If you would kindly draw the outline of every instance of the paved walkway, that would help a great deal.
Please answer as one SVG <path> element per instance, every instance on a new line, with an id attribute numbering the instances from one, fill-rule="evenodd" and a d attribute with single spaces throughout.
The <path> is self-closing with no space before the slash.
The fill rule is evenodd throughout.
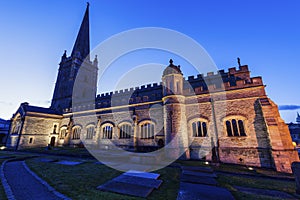
<path id="1" fill-rule="evenodd" d="M 8 184 L 9 185 L 15 199 L 18 200 L 56 200 L 67 199 L 63 197 L 63 194 L 60 198 L 59 193 L 55 191 L 49 191 L 54 189 L 45 183 L 43 184 L 42 185 L 41 181 L 36 178 L 34 174 L 30 173 L 31 172 L 26 169 L 26 167 L 23 163 L 23 161 L 11 161 L 13 162 L 9 162 L 5 163 L 4 168 L 4 175 Z M 59 195 L 57 195 L 53 193 L 57 193 Z"/>

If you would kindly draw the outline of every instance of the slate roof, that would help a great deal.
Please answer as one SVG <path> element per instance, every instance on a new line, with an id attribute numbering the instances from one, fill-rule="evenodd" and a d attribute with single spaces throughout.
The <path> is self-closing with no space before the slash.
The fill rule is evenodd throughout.
<path id="1" fill-rule="evenodd" d="M 24 111 L 27 112 L 45 113 L 46 114 L 54 114 L 59 115 L 60 113 L 52 109 L 48 108 L 40 107 L 36 106 L 32 106 L 26 103 L 22 103 L 21 106 L 23 106 Z"/>

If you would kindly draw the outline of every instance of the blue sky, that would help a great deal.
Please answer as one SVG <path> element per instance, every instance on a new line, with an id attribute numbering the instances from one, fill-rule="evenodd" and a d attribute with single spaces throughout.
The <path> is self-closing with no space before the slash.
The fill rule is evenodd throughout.
<path id="1" fill-rule="evenodd" d="M 90 15 L 91 49 L 103 41 L 113 35 L 130 29 L 144 27 L 161 27 L 176 30 L 194 39 L 205 48 L 215 62 L 219 69 L 226 69 L 237 65 L 236 58 L 240 56 L 242 64 L 248 64 L 253 76 L 262 76 L 268 96 L 278 105 L 300 105 L 299 83 L 300 65 L 300 1 L 296 0 L 280 1 L 260 1 L 256 0 L 232 1 L 206 1 L 196 0 L 188 1 L 150 0 L 118 0 L 114 1 L 104 0 L 90 1 Z M 27 0 L 12 0 L 10 1 L 0 1 L 0 22 L 1 26 L 0 41 L 1 76 L 0 83 L 1 92 L 0 97 L 0 117 L 7 119 L 15 112 L 21 102 L 28 101 L 31 105 L 49 106 L 55 84 L 59 61 L 64 50 L 71 51 L 86 7 L 86 1 L 60 0 L 39 1 Z M 295 121 L 297 109 L 291 110 L 282 110 L 281 114 L 286 122 Z M 153 61 L 168 64 L 169 54 L 156 57 Z M 175 60 L 175 63 L 184 67 L 184 63 L 178 63 L 182 60 Z M 103 91 L 110 90 L 103 87 Z M 101 54 L 98 58 L 101 62 Z M 148 57 L 147 62 L 152 60 Z"/>

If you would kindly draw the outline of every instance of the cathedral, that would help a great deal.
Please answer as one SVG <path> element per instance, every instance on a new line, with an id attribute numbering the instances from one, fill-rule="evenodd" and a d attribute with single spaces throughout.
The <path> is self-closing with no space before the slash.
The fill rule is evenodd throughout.
<path id="1" fill-rule="evenodd" d="M 162 74 L 161 83 L 155 83 L 103 94 L 96 95 L 97 84 L 98 62 L 97 57 L 90 59 L 89 18 L 89 6 L 87 6 L 73 49 L 70 55 L 65 52 L 61 58 L 58 73 L 50 108 L 33 106 L 26 102 L 22 103 L 11 119 L 11 126 L 6 146 L 17 150 L 27 148 L 54 146 L 65 146 L 78 147 L 91 145 L 95 148 L 106 149 L 116 146 L 130 152 L 152 152 L 164 148 L 171 157 L 186 159 L 200 159 L 251 166 L 271 168 L 278 171 L 291 173 L 291 163 L 300 159 L 293 145 L 288 127 L 281 118 L 276 104 L 266 95 L 265 88 L 261 77 L 252 77 L 247 65 L 243 65 L 239 62 L 237 67 L 195 76 L 184 77 L 180 67 L 171 59 Z"/>

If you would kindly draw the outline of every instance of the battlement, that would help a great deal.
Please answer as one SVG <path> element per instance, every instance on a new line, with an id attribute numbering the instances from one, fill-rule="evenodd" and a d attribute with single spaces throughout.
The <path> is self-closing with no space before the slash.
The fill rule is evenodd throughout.
<path id="1" fill-rule="evenodd" d="M 236 67 L 229 68 L 227 73 L 225 70 L 219 70 L 216 72 L 207 72 L 207 74 L 206 75 L 202 74 L 198 74 L 195 78 L 195 76 L 188 76 L 187 81 L 201 81 L 208 78 L 219 77 L 221 74 L 221 77 L 228 76 L 233 76 L 238 77 L 242 75 L 248 75 L 250 79 L 250 71 L 248 69 L 248 65 L 242 65 L 244 66 L 240 66 L 239 69 L 236 69 Z M 240 77 L 241 78 L 244 76 Z"/>
<path id="2" fill-rule="evenodd" d="M 188 95 L 192 93 L 190 85 L 193 89 L 197 94 L 212 92 L 216 92 L 224 90 L 229 90 L 238 89 L 256 86 L 263 85 L 262 78 L 260 77 L 250 77 L 250 72 L 247 65 L 243 65 L 237 69 L 234 67 L 228 69 L 228 72 L 225 72 L 225 70 L 219 70 L 216 72 L 209 72 L 205 75 L 203 74 L 199 74 L 195 77 L 196 76 L 188 76 L 187 80 L 185 78 L 184 95 Z"/>
<path id="3" fill-rule="evenodd" d="M 111 92 L 103 93 L 97 95 L 96 99 L 107 98 L 111 98 L 111 96 L 116 95 L 116 96 L 119 95 L 133 94 L 133 93 L 138 91 L 139 93 L 148 92 L 146 91 L 151 91 L 159 89 L 163 88 L 162 87 L 162 82 L 158 83 L 155 83 L 144 85 L 139 86 L 134 88 L 133 87 L 128 89 L 123 89 Z"/>
<path id="4" fill-rule="evenodd" d="M 124 89 L 112 92 L 99 94 L 96 97 L 96 107 L 99 108 L 114 106 L 121 105 L 125 105 L 137 103 L 148 102 L 160 100 L 162 99 L 162 82 L 158 83 L 155 83 L 144 85 L 139 86 L 134 88 Z"/>
<path id="5" fill-rule="evenodd" d="M 250 72 L 247 65 L 243 65 L 245 66 L 240 66 L 237 70 L 235 67 L 229 68 L 227 72 L 224 70 L 219 70 L 216 72 L 209 72 L 205 75 L 203 74 L 199 74 L 196 76 L 189 76 L 184 79 L 183 94 L 187 96 L 194 94 L 203 94 L 211 92 L 225 91 L 263 85 L 262 78 L 260 77 L 250 77 Z M 163 89 L 162 82 L 158 83 L 154 83 L 115 91 L 99 94 L 96 97 L 96 108 L 102 108 L 120 105 L 124 105 L 154 101 L 161 100 L 163 96 L 162 89 Z"/>

